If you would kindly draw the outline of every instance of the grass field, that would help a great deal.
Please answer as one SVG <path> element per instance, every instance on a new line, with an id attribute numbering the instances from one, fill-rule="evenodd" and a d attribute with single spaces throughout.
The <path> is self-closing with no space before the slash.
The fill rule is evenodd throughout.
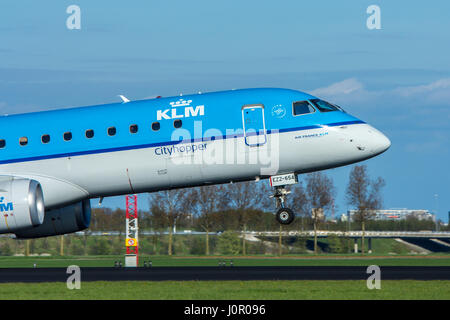
<path id="1" fill-rule="evenodd" d="M 179 299 L 234 299 L 238 300 L 261 299 L 378 299 L 450 299 L 450 281 L 420 281 L 404 280 L 400 281 L 382 280 L 380 290 L 368 290 L 365 281 L 174 281 L 152 282 L 82 282 L 80 290 L 68 290 L 65 283 L 12 283 L 0 284 L 0 299 L 63 299 L 160 299 L 164 300 Z M 209 257 L 201 256 L 151 256 L 152 266 L 217 266 L 220 261 L 226 259 L 228 265 L 231 259 L 234 266 L 368 266 L 373 264 L 381 266 L 450 266 L 450 255 L 402 256 L 371 256 L 321 255 L 317 256 L 303 255 L 299 256 L 245 256 L 222 257 L 216 256 Z M 0 268 L 27 267 L 60 267 L 75 265 L 82 267 L 112 267 L 115 261 L 123 261 L 123 256 L 76 256 L 74 257 L 0 257 Z M 140 263 L 142 266 L 144 260 L 148 261 L 151 257 L 141 257 Z"/>
<path id="2" fill-rule="evenodd" d="M 225 259 L 228 265 L 232 261 L 233 265 L 238 266 L 368 266 L 374 264 L 380 266 L 450 266 L 450 255 L 403 256 L 388 256 L 324 255 L 315 256 L 313 255 L 302 255 L 300 256 L 285 256 L 281 257 L 273 256 L 232 256 L 228 257 L 210 256 L 174 256 L 170 257 L 166 256 L 140 257 L 140 265 L 142 266 L 144 262 L 151 260 L 153 266 L 218 266 L 219 262 Z M 0 257 L 0 268 L 19 268 L 34 267 L 34 263 L 38 267 L 66 267 L 70 265 L 77 265 L 81 267 L 113 267 L 115 261 L 123 261 L 124 257 L 120 255 L 116 256 L 91 256 L 57 257 Z"/>
<path id="3" fill-rule="evenodd" d="M 160 282 L 82 282 L 80 290 L 68 290 L 65 283 L 51 283 L 29 284 L 22 283 L 6 284 L 0 284 L 0 299 L 44 299 L 48 300 L 85 299 L 151 299 L 158 300 L 191 299 L 197 300 L 202 299 L 214 300 L 221 299 L 231 300 L 272 299 L 276 300 L 305 299 L 431 299 L 450 299 L 450 281 L 392 281 L 386 280 L 381 282 L 381 290 L 368 290 L 365 281 L 190 281 L 178 282 L 174 281 Z"/>

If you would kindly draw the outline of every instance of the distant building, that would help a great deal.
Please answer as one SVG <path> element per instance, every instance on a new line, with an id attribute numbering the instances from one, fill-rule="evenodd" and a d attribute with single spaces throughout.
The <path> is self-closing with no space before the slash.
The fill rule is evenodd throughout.
<path id="1" fill-rule="evenodd" d="M 348 220 L 348 213 L 343 213 L 342 215 L 341 213 L 340 220 L 342 222 L 347 222 Z"/>
<path id="2" fill-rule="evenodd" d="M 435 215 L 428 210 L 416 209 L 410 209 L 403 208 L 399 209 L 386 209 L 374 210 L 374 214 L 370 219 L 377 220 L 403 220 L 409 217 L 413 217 L 419 220 L 426 220 L 435 221 Z M 354 216 L 357 211 L 355 210 L 350 210 L 345 214 L 341 214 L 341 221 L 346 222 L 350 218 L 351 222 L 354 220 Z"/>

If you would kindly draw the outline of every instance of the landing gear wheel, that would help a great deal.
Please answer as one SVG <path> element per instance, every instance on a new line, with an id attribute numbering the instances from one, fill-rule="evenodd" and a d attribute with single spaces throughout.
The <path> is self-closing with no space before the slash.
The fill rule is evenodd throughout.
<path id="1" fill-rule="evenodd" d="M 288 225 L 293 222 L 295 216 L 292 210 L 288 208 L 281 208 L 277 211 L 276 216 L 276 218 L 279 223 L 284 225 Z"/>

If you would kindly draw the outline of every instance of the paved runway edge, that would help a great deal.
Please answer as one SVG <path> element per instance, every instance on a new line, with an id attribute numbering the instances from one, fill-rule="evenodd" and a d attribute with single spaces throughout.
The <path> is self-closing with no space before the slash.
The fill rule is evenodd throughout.
<path id="1" fill-rule="evenodd" d="M 308 267 L 299 267 L 161 267 L 139 268 L 98 268 L 92 267 L 81 268 L 81 281 L 172 281 L 239 280 L 243 281 L 258 280 L 365 280 L 370 276 L 367 272 L 367 267 L 322 266 Z M 65 282 L 69 276 L 66 272 L 67 268 L 0 268 L 0 283 L 15 282 Z M 450 280 L 450 267 L 381 267 L 381 279 L 388 280 Z"/>

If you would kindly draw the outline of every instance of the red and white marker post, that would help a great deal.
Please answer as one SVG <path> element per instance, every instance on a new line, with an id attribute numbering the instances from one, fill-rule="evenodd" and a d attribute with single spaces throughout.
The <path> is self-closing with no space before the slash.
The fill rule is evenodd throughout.
<path id="1" fill-rule="evenodd" d="M 137 195 L 126 195 L 126 239 L 125 244 L 126 248 L 125 263 L 125 267 L 138 267 L 138 220 L 137 199 Z"/>

